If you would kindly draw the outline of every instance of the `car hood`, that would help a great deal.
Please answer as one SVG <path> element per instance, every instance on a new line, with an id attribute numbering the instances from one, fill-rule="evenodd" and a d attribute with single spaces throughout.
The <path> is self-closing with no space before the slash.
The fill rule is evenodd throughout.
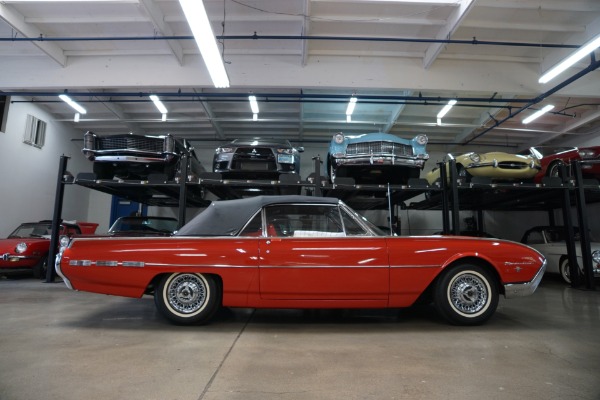
<path id="1" fill-rule="evenodd" d="M 50 241 L 48 235 L 48 239 L 44 238 L 18 238 L 0 239 L 0 254 L 5 253 L 13 253 L 17 244 L 22 243 L 26 243 L 29 250 L 33 249 L 40 250 L 49 248 Z"/>
<path id="2" fill-rule="evenodd" d="M 371 142 L 382 141 L 386 141 L 398 143 L 410 143 L 410 140 L 400 138 L 394 135 L 385 133 L 371 133 L 367 134 L 358 136 L 346 136 L 347 142 L 348 144 L 353 143 Z"/>
<path id="3" fill-rule="evenodd" d="M 528 156 L 522 155 L 512 154 L 501 152 L 490 152 L 488 153 L 478 153 L 480 157 L 481 162 L 489 162 L 495 160 L 499 161 L 518 162 L 529 162 L 535 158 Z M 473 153 L 469 153 L 455 157 L 460 161 L 467 160 L 468 162 L 472 162 L 469 156 Z"/>

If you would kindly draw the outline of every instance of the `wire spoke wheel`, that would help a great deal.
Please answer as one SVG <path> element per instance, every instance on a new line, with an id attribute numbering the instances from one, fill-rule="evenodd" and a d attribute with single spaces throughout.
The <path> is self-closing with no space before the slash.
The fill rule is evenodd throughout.
<path id="1" fill-rule="evenodd" d="M 184 325 L 200 323 L 208 321 L 216 311 L 220 305 L 220 301 L 221 293 L 215 279 L 209 275 L 186 273 L 174 273 L 163 278 L 154 294 L 155 302 L 158 310 L 167 318 L 173 322 Z"/>
<path id="2" fill-rule="evenodd" d="M 436 309 L 445 319 L 454 324 L 461 325 L 478 325 L 489 319 L 496 310 L 499 296 L 497 278 L 485 269 L 477 265 L 460 264 L 449 268 L 439 277 L 435 287 L 434 298 Z"/>

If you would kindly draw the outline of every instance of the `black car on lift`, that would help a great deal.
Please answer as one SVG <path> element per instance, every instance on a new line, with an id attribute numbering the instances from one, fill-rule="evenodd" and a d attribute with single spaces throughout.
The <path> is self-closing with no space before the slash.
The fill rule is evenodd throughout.
<path id="1" fill-rule="evenodd" d="M 170 135 L 150 136 L 130 134 L 124 134 L 101 136 L 89 131 L 84 134 L 84 145 L 82 152 L 93 163 L 93 171 L 98 179 L 111 179 L 116 178 L 121 179 L 146 180 L 152 174 L 166 174 L 166 180 L 173 181 L 177 175 L 181 175 L 183 155 L 188 155 L 189 163 L 188 177 L 197 177 L 205 170 L 195 153 L 194 149 L 187 140 Z"/>

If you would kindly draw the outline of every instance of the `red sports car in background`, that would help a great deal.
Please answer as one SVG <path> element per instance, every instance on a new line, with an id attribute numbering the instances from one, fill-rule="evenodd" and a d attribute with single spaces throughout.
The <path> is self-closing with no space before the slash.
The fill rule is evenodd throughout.
<path id="1" fill-rule="evenodd" d="M 571 162 L 575 160 L 592 161 L 597 161 L 599 162 L 582 163 L 582 174 L 584 178 L 600 179 L 600 146 L 586 147 L 579 148 L 575 147 L 562 147 L 541 146 L 530 148 L 530 152 L 541 161 L 541 169 L 534 179 L 535 183 L 540 183 L 543 177 L 558 177 L 561 163 L 566 164 L 568 176 L 572 176 Z"/>
<path id="2" fill-rule="evenodd" d="M 49 254 L 52 221 L 47 220 L 36 222 L 23 223 L 5 239 L 0 239 L 0 273 L 5 272 L 32 271 L 35 278 L 41 278 L 45 277 L 48 263 L 48 252 Z M 60 226 L 60 235 L 65 235 L 71 237 L 78 234 L 93 234 L 99 224 L 91 223 L 69 223 L 63 222 Z"/>
<path id="3" fill-rule="evenodd" d="M 252 308 L 398 308 L 411 306 L 418 300 L 431 299 L 440 314 L 451 323 L 462 325 L 482 324 L 494 314 L 501 294 L 508 298 L 530 295 L 535 291 L 544 273 L 546 261 L 539 252 L 527 246 L 510 241 L 452 236 L 389 237 L 338 199 L 302 196 L 259 196 L 250 198 L 215 202 L 171 237 L 143 237 L 75 238 L 60 251 L 56 270 L 70 289 L 136 298 L 151 293 L 160 313 L 176 324 L 206 323 L 220 306 Z"/>

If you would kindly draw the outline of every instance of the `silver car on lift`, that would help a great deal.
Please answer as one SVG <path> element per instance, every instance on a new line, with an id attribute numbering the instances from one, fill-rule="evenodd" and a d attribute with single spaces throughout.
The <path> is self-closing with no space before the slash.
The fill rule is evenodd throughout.
<path id="1" fill-rule="evenodd" d="M 278 179 L 281 174 L 300 174 L 300 153 L 304 151 L 303 147 L 294 147 L 288 140 L 269 138 L 255 138 L 253 139 L 237 139 L 216 149 L 213 159 L 213 172 L 221 173 L 224 177 L 242 179 Z"/>

